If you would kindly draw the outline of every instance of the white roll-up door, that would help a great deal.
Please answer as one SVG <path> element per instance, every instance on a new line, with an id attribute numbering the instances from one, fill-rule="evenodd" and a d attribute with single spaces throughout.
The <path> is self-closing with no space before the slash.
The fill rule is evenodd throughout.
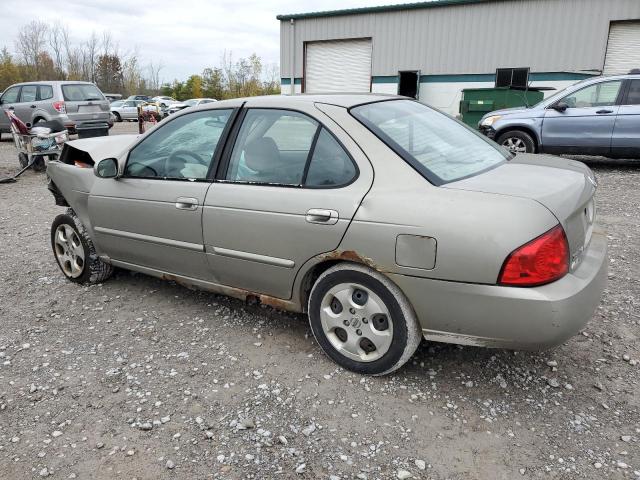
<path id="1" fill-rule="evenodd" d="M 371 54 L 372 48 L 370 39 L 358 39 L 356 40 L 344 40 L 313 42 L 306 44 L 305 76 L 305 93 L 340 92 L 371 92 Z"/>
<path id="2" fill-rule="evenodd" d="M 640 68 L 640 22 L 623 22 L 611 23 L 605 63 L 603 73 L 607 75 L 624 74 L 629 73 L 630 70 Z"/>

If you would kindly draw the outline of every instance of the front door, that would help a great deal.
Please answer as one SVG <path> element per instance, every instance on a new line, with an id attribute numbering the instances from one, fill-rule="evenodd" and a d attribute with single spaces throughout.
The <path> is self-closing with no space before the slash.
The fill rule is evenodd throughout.
<path id="1" fill-rule="evenodd" d="M 36 112 L 37 104 L 36 106 L 38 85 L 28 84 L 30 85 L 23 85 L 21 90 L 19 102 L 13 106 L 16 116 L 29 126 L 31 126 L 33 119 L 33 114 Z"/>
<path id="2" fill-rule="evenodd" d="M 150 132 L 128 154 L 122 177 L 115 179 L 96 179 L 89 198 L 89 210 L 99 250 L 117 261 L 181 275 L 204 279 L 208 277 L 202 237 L 202 210 L 207 190 L 211 184 L 208 173 L 233 110 L 229 108 L 200 111 L 177 117 Z"/>
<path id="3" fill-rule="evenodd" d="M 550 107 L 545 113 L 542 130 L 542 141 L 544 152 L 559 153 L 609 154 L 611 149 L 611 140 L 619 106 L 618 98 L 621 89 L 622 81 L 618 80 L 593 84 L 570 94 L 557 102 L 564 102 L 567 106 L 566 110 L 560 112 Z"/>
<path id="4" fill-rule="evenodd" d="M 216 180 L 207 194 L 203 216 L 203 227 L 207 256 L 216 282 L 282 298 L 289 298 L 296 273 L 306 261 L 317 255 L 337 248 L 362 199 L 372 183 L 373 175 L 370 164 L 348 136 L 326 116 L 311 104 L 303 111 L 281 110 L 257 107 L 262 105 L 261 100 L 248 100 L 234 143 L 230 141 Z"/>
<path id="5" fill-rule="evenodd" d="M 0 131 L 10 131 L 10 122 L 8 117 L 4 111 L 12 107 L 15 108 L 19 100 L 20 90 L 21 86 L 16 86 L 10 88 L 6 90 L 0 99 Z"/>

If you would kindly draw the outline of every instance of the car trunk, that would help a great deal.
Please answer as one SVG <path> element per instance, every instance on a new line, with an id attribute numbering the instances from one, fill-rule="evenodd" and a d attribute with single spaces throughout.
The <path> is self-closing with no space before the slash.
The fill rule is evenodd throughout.
<path id="1" fill-rule="evenodd" d="M 496 168 L 475 176 L 445 185 L 444 188 L 449 188 L 529 198 L 538 202 L 550 210 L 559 221 L 566 233 L 571 253 L 571 269 L 575 268 L 581 259 L 581 255 L 590 241 L 595 217 L 594 195 L 595 191 L 595 178 L 590 169 L 580 162 L 561 158 L 541 155 L 519 154 L 512 160 Z"/>
<path id="2" fill-rule="evenodd" d="M 62 86 L 63 96 L 68 117 L 76 123 L 97 122 L 108 122 L 110 113 L 109 103 L 95 86 L 90 84 L 66 84 Z"/>

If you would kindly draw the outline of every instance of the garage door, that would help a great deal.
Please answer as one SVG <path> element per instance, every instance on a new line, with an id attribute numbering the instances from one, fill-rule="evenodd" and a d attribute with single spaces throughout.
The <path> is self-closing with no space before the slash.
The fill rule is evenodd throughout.
<path id="1" fill-rule="evenodd" d="M 305 84 L 305 92 L 310 93 L 337 92 L 371 92 L 371 39 L 366 39 L 306 43 Z"/>
<path id="2" fill-rule="evenodd" d="M 640 22 L 629 22 L 611 23 L 607 51 L 605 60 L 604 75 L 625 74 L 635 68 L 640 68 Z"/>

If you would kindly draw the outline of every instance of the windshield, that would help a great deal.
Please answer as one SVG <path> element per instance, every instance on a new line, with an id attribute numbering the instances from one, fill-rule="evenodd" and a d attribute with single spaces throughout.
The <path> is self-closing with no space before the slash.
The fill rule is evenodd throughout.
<path id="1" fill-rule="evenodd" d="M 89 84 L 69 84 L 62 86 L 63 97 L 65 101 L 94 101 L 105 100 L 99 89 L 95 85 Z"/>
<path id="2" fill-rule="evenodd" d="M 197 104 L 198 100 L 196 99 L 185 100 L 184 104 L 188 106 L 193 106 Z"/>
<path id="3" fill-rule="evenodd" d="M 492 143 L 465 125 L 449 117 L 418 102 L 409 100 L 396 100 L 367 104 L 351 109 L 351 113 L 370 130 L 433 184 L 440 185 L 478 174 L 501 164 L 509 158 L 508 152 L 497 145 Z"/>
<path id="4" fill-rule="evenodd" d="M 120 101 L 122 100 L 118 101 L 115 101 L 111 103 L 111 107 L 119 107 L 123 105 L 124 103 L 124 101 Z"/>

